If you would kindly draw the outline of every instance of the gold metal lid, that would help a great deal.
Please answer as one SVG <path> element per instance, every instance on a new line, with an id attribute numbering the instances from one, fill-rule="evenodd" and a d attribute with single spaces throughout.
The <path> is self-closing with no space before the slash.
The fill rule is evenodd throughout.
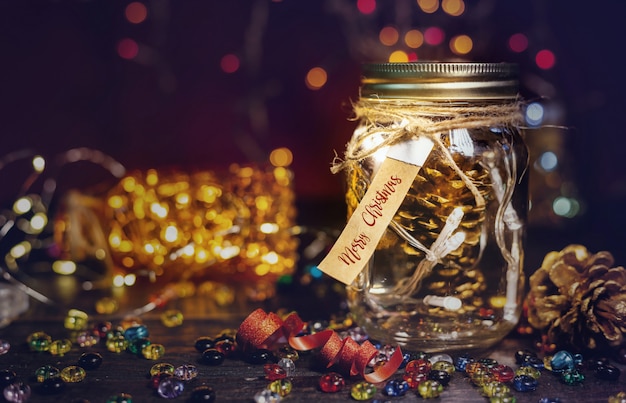
<path id="1" fill-rule="evenodd" d="M 362 66 L 363 76 L 361 82 L 361 98 L 378 99 L 418 98 L 430 101 L 489 100 L 517 99 L 518 91 L 518 68 L 516 64 L 506 63 L 408 62 L 410 63 L 390 63 L 368 64 Z"/>

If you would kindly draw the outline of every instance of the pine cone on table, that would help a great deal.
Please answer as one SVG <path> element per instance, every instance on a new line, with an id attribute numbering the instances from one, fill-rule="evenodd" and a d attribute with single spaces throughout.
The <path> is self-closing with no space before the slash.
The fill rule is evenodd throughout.
<path id="1" fill-rule="evenodd" d="M 549 342 L 568 345 L 580 349 L 616 348 L 626 343 L 626 270 L 622 267 L 613 267 L 614 259 L 610 252 L 603 251 L 593 254 L 581 245 L 570 245 L 558 252 L 551 252 L 547 254 L 541 266 L 530 278 L 530 291 L 527 297 L 528 313 L 528 321 L 535 328 L 545 332 Z"/>

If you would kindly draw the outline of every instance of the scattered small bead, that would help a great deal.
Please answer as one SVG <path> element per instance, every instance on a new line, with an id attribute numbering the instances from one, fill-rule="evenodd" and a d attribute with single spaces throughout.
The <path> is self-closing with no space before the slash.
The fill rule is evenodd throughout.
<path id="1" fill-rule="evenodd" d="M 439 354 L 431 355 L 428 359 L 430 362 L 434 364 L 436 362 L 441 361 L 445 361 L 451 363 L 449 364 L 454 364 L 454 360 L 453 359 L 449 354 L 441 353 Z"/>
<path id="2" fill-rule="evenodd" d="M 278 361 L 277 365 L 284 369 L 288 377 L 292 377 L 295 375 L 296 367 L 294 361 L 289 358 L 282 358 Z"/>
<path id="3" fill-rule="evenodd" d="M 520 365 L 527 366 L 531 366 L 537 369 L 542 369 L 545 367 L 544 360 L 539 358 L 539 357 L 532 356 L 527 358 L 525 362 Z"/>
<path id="4" fill-rule="evenodd" d="M 287 377 L 287 374 L 285 369 L 281 367 L 277 364 L 265 364 L 263 368 L 265 373 L 265 378 L 271 381 L 273 381 L 279 379 L 283 379 Z"/>
<path id="5" fill-rule="evenodd" d="M 31 394 L 31 389 L 29 385 L 22 382 L 16 382 L 6 386 L 3 391 L 3 395 L 6 401 L 13 403 L 21 403 L 25 402 L 30 398 Z"/>
<path id="6" fill-rule="evenodd" d="M 319 386 L 322 392 L 329 393 L 335 393 L 341 391 L 345 386 L 345 380 L 343 376 L 338 373 L 334 372 L 330 372 L 320 377 L 319 382 Z"/>
<path id="7" fill-rule="evenodd" d="M 456 358 L 454 364 L 457 371 L 461 372 L 465 372 L 467 363 L 476 361 L 472 357 L 466 354 L 464 354 Z"/>
<path id="8" fill-rule="evenodd" d="M 3 388 L 10 384 L 14 383 L 17 379 L 17 375 L 14 371 L 10 370 L 0 370 L 0 387 Z"/>
<path id="9" fill-rule="evenodd" d="M 255 402 L 256 403 L 277 403 L 281 401 L 281 396 L 274 392 L 268 389 L 265 389 L 255 394 L 254 398 Z"/>
<path id="10" fill-rule="evenodd" d="M 160 317 L 162 324 L 167 327 L 170 328 L 181 326 L 183 324 L 184 318 L 183 314 L 180 310 L 174 309 L 170 309 L 163 312 Z"/>
<path id="11" fill-rule="evenodd" d="M 196 339 L 194 344 L 194 348 L 199 352 L 203 353 L 206 349 L 213 348 L 214 348 L 215 344 L 215 342 L 212 338 L 205 336 L 203 336 Z"/>
<path id="12" fill-rule="evenodd" d="M 114 336 L 107 339 L 105 344 L 108 351 L 116 353 L 120 353 L 126 350 L 129 344 L 127 340 L 123 336 L 119 335 L 120 336 Z"/>
<path id="13" fill-rule="evenodd" d="M 176 367 L 174 372 L 174 376 L 184 381 L 189 381 L 196 378 L 199 372 L 197 366 L 190 364 L 186 364 Z"/>
<path id="14" fill-rule="evenodd" d="M 441 360 L 433 363 L 431 369 L 434 370 L 439 370 L 444 371 L 451 375 L 455 372 L 455 368 L 454 364 L 453 364 L 448 361 Z"/>
<path id="15" fill-rule="evenodd" d="M 94 346 L 99 343 L 100 339 L 99 335 L 93 331 L 89 330 L 80 331 L 77 335 L 75 339 L 77 344 L 81 347 L 90 347 Z"/>
<path id="16" fill-rule="evenodd" d="M 83 311 L 76 309 L 70 309 L 67 314 L 64 321 L 64 327 L 69 330 L 78 331 L 86 329 L 89 323 L 89 318 L 88 314 Z"/>
<path id="17" fill-rule="evenodd" d="M 492 368 L 491 371 L 496 381 L 504 383 L 509 382 L 514 378 L 515 372 L 512 368 L 508 366 L 503 364 L 499 364 Z"/>
<path id="18" fill-rule="evenodd" d="M 410 372 L 405 372 L 403 375 L 402 379 L 407 382 L 409 388 L 414 390 L 417 389 L 418 385 L 422 382 L 428 379 L 428 373 Z"/>
<path id="19" fill-rule="evenodd" d="M 228 339 L 226 339 L 222 340 L 216 341 L 215 346 L 214 348 L 219 351 L 225 355 L 225 357 L 231 357 L 235 354 L 236 350 L 236 343 Z"/>
<path id="20" fill-rule="evenodd" d="M 497 360 L 490 358 L 482 358 L 478 360 L 478 362 L 483 364 L 484 365 L 488 368 L 492 368 L 498 365 L 499 364 L 497 361 Z"/>
<path id="21" fill-rule="evenodd" d="M 143 338 L 149 338 L 149 332 L 148 328 L 144 325 L 136 325 L 126 328 L 123 334 L 124 338 L 130 343 Z"/>
<path id="22" fill-rule="evenodd" d="M 86 352 L 81 355 L 78 360 L 78 365 L 87 370 L 91 370 L 96 369 L 102 364 L 102 355 L 98 353 L 94 352 Z"/>
<path id="23" fill-rule="evenodd" d="M 204 364 L 214 366 L 221 365 L 225 359 L 225 355 L 221 352 L 214 348 L 210 348 L 205 350 L 202 354 L 201 358 L 201 362 Z"/>
<path id="24" fill-rule="evenodd" d="M 489 370 L 485 365 L 481 363 L 476 361 L 473 361 L 468 363 L 465 367 L 465 371 L 467 375 L 471 376 L 474 372 L 481 371 L 489 371 Z"/>
<path id="25" fill-rule="evenodd" d="M 443 391 L 443 385 L 436 381 L 432 380 L 428 380 L 421 382 L 418 386 L 417 391 L 421 397 L 426 399 L 439 397 Z"/>
<path id="26" fill-rule="evenodd" d="M 84 380 L 86 376 L 86 371 L 82 367 L 74 365 L 65 367 L 61 370 L 60 375 L 61 379 L 68 383 L 76 383 L 80 382 Z"/>
<path id="27" fill-rule="evenodd" d="M 176 398 L 182 394 L 184 390 L 184 384 L 181 380 L 174 377 L 167 377 L 160 382 L 158 387 L 157 392 L 161 397 L 169 399 Z"/>
<path id="28" fill-rule="evenodd" d="M 515 360 L 518 365 L 522 365 L 525 362 L 531 357 L 536 357 L 536 355 L 533 351 L 527 350 L 517 350 L 515 354 Z"/>
<path id="29" fill-rule="evenodd" d="M 538 403 L 561 403 L 561 399 L 557 397 L 543 397 L 539 399 Z"/>
<path id="30" fill-rule="evenodd" d="M 166 378 L 172 377 L 173 375 L 166 373 L 161 373 L 150 377 L 150 379 L 148 383 L 148 387 L 152 389 L 157 390 L 159 386 L 160 383 Z"/>
<path id="31" fill-rule="evenodd" d="M 139 317 L 131 316 L 127 316 L 129 317 L 125 317 L 120 323 L 120 326 L 123 331 L 131 327 L 142 325 L 143 323 L 142 319 Z"/>
<path id="32" fill-rule="evenodd" d="M 9 342 L 7 340 L 1 339 L 0 340 L 0 355 L 3 355 L 9 352 L 11 346 Z"/>
<path id="33" fill-rule="evenodd" d="M 512 395 L 509 395 L 505 396 L 495 396 L 490 398 L 489 402 L 492 403 L 516 403 L 516 397 Z"/>
<path id="34" fill-rule="evenodd" d="M 551 359 L 550 364 L 551 371 L 556 373 L 561 372 L 568 369 L 574 369 L 575 365 L 574 358 L 572 354 L 566 351 L 562 350 L 557 352 L 553 355 Z"/>
<path id="35" fill-rule="evenodd" d="M 599 365 L 594 369 L 594 374 L 598 379 L 610 381 L 617 381 L 621 373 L 620 369 L 614 366 L 609 364 Z"/>
<path id="36" fill-rule="evenodd" d="M 51 343 L 49 349 L 48 348 L 49 353 L 55 356 L 63 356 L 71 350 L 72 346 L 72 342 L 68 339 L 59 339 L 61 340 L 56 340 Z"/>
<path id="37" fill-rule="evenodd" d="M 158 363 L 154 365 L 153 365 L 150 370 L 150 376 L 154 376 L 163 373 L 165 373 L 173 376 L 175 371 L 175 367 L 172 364 L 168 363 Z"/>
<path id="38" fill-rule="evenodd" d="M 626 403 L 626 392 L 620 391 L 615 395 L 611 395 L 608 399 L 608 403 Z"/>
<path id="39" fill-rule="evenodd" d="M 165 355 L 165 347 L 161 344 L 149 344 L 142 348 L 141 353 L 143 357 L 149 360 L 157 360 L 161 358 Z"/>
<path id="40" fill-rule="evenodd" d="M 39 383 L 43 382 L 47 379 L 59 377 L 61 371 L 57 367 L 50 365 L 45 365 L 35 370 L 35 380 Z"/>
<path id="41" fill-rule="evenodd" d="M 425 374 L 429 372 L 432 368 L 432 364 L 430 361 L 423 359 L 416 359 L 418 360 L 413 360 L 407 363 L 405 370 L 406 373 L 421 373 Z"/>
<path id="42" fill-rule="evenodd" d="M 443 386 L 447 386 L 449 383 L 451 379 L 451 375 L 449 372 L 442 370 L 433 369 L 427 375 L 428 379 L 437 381 L 443 385 Z"/>
<path id="43" fill-rule="evenodd" d="M 138 339 L 128 343 L 127 350 L 133 354 L 140 355 L 144 354 L 142 353 L 143 349 L 152 344 L 151 340 L 147 338 L 141 338 L 139 339 Z"/>
<path id="44" fill-rule="evenodd" d="M 196 403 L 200 402 L 207 403 L 212 403 L 216 401 L 216 394 L 213 388 L 209 386 L 205 385 L 201 385 L 194 388 L 191 393 L 189 400 L 190 403 Z"/>
<path id="45" fill-rule="evenodd" d="M 295 362 L 299 359 L 299 355 L 298 351 L 287 345 L 283 346 L 281 346 L 281 347 L 274 351 L 274 355 L 278 358 L 286 358 L 290 359 Z"/>
<path id="46" fill-rule="evenodd" d="M 268 389 L 276 393 L 282 397 L 284 397 L 291 393 L 293 386 L 291 381 L 287 379 L 278 379 L 273 381 L 268 385 Z"/>
<path id="47" fill-rule="evenodd" d="M 527 375 L 516 375 L 513 380 L 512 384 L 515 390 L 522 392 L 528 392 L 536 390 L 538 383 L 537 379 Z"/>
<path id="48" fill-rule="evenodd" d="M 356 400 L 361 401 L 370 399 L 376 394 L 377 390 L 376 386 L 372 384 L 365 381 L 361 381 L 353 385 L 351 389 L 351 397 Z"/>
<path id="49" fill-rule="evenodd" d="M 568 385 L 578 385 L 582 383 L 586 379 L 583 373 L 576 369 L 569 369 L 563 371 L 560 373 L 562 382 Z"/>
<path id="50" fill-rule="evenodd" d="M 92 330 L 102 339 L 106 338 L 108 333 L 112 330 L 112 323 L 107 321 L 97 323 Z"/>
<path id="51" fill-rule="evenodd" d="M 132 403 L 132 395 L 124 393 L 120 393 L 122 394 L 110 396 L 106 401 L 106 403 Z"/>
<path id="52" fill-rule="evenodd" d="M 49 378 L 45 380 L 38 385 L 37 391 L 42 394 L 49 395 L 56 394 L 61 392 L 65 389 L 66 385 L 65 381 L 59 377 Z"/>
<path id="53" fill-rule="evenodd" d="M 27 338 L 27 343 L 31 351 L 41 352 L 48 351 L 52 342 L 52 338 L 47 333 L 40 331 L 29 334 Z"/>
<path id="54" fill-rule="evenodd" d="M 392 379 L 385 384 L 383 389 L 384 393 L 388 396 L 394 397 L 403 396 L 407 393 L 410 388 L 408 383 L 404 380 L 400 380 Z"/>
<path id="55" fill-rule="evenodd" d="M 495 376 L 488 370 L 481 370 L 473 372 L 470 376 L 470 379 L 473 384 L 479 387 L 481 387 L 488 383 L 495 381 Z"/>
<path id="56" fill-rule="evenodd" d="M 541 375 L 541 371 L 533 367 L 529 366 L 522 366 L 515 370 L 515 375 L 524 375 L 529 376 L 535 379 L 539 379 Z"/>
<path id="57" fill-rule="evenodd" d="M 275 361 L 275 357 L 271 350 L 265 349 L 256 349 L 245 353 L 242 358 L 247 362 L 251 364 L 257 365 L 264 364 Z"/>

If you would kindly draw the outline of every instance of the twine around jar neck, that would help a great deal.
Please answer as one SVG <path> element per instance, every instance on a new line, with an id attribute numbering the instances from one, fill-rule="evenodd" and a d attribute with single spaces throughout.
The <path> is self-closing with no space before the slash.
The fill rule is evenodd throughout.
<path id="1" fill-rule="evenodd" d="M 523 121 L 523 115 L 521 109 L 521 102 L 517 101 L 505 103 L 491 104 L 480 103 L 479 105 L 469 104 L 431 103 L 417 104 L 413 101 L 373 101 L 361 100 L 353 106 L 355 115 L 354 119 L 360 121 L 363 130 L 354 136 L 347 145 L 343 161 L 338 156 L 334 160 L 331 167 L 331 173 L 337 173 L 350 166 L 371 156 L 381 149 L 406 140 L 423 136 L 430 138 L 442 151 L 448 151 L 441 140 L 441 135 L 455 129 L 472 129 L 484 127 L 519 127 Z M 372 142 L 372 136 L 377 136 L 377 141 Z"/>

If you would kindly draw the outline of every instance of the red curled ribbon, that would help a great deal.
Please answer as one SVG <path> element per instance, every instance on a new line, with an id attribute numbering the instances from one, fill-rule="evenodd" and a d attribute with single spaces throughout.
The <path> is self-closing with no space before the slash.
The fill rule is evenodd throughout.
<path id="1" fill-rule="evenodd" d="M 384 366 L 378 366 L 372 371 L 366 373 L 368 363 L 378 354 L 378 350 L 367 340 L 360 345 L 350 337 L 343 339 L 334 331 L 330 329 L 325 330 L 309 335 L 297 336 L 303 329 L 305 324 L 296 313 L 289 314 L 284 320 L 273 313 L 266 313 L 261 309 L 257 309 L 248 316 L 239 327 L 237 334 L 237 341 L 240 347 L 245 350 L 250 349 L 270 348 L 275 344 L 288 342 L 290 346 L 297 350 L 304 351 L 320 348 L 319 353 L 320 358 L 327 368 L 334 366 L 340 371 L 351 376 L 360 375 L 369 383 L 380 383 L 392 376 L 401 365 L 403 360 L 402 352 L 399 345 Z"/>

